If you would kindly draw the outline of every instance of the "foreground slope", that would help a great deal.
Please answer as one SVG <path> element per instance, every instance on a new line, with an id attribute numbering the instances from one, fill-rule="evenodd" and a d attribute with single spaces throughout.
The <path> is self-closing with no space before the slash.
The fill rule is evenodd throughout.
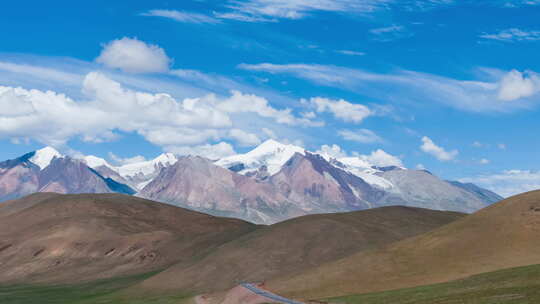
<path id="1" fill-rule="evenodd" d="M 455 222 L 419 236 L 401 241 L 382 248 L 358 253 L 342 259 L 305 272 L 299 275 L 283 277 L 270 282 L 269 289 L 294 297 L 318 298 L 378 291 L 410 287 L 449 281 L 475 274 L 507 268 L 540 263 L 540 239 L 537 235 L 540 231 L 540 190 L 516 196 L 505 200 Z"/>
<path id="2" fill-rule="evenodd" d="M 48 283 L 88 281 L 97 279 L 134 274 L 163 269 L 171 264 L 192 259 L 257 227 L 241 220 L 219 218 L 183 209 L 138 198 L 117 194 L 98 194 L 64 195 L 48 193 L 38 193 L 21 199 L 0 204 L 0 283 Z"/>
<path id="3" fill-rule="evenodd" d="M 473 303 L 494 304 L 540 303 L 540 265 L 531 265 L 475 275 L 470 277 L 445 283 L 402 289 L 381 292 L 347 296 L 322 300 L 321 303 L 338 304 L 379 304 L 383 303 L 402 304 L 454 304 L 458 303 L 463 304 Z"/>
<path id="4" fill-rule="evenodd" d="M 220 247 L 196 262 L 180 263 L 149 279 L 141 285 L 146 289 L 152 291 L 167 290 L 165 291 L 185 290 L 203 292 L 209 292 L 227 289 L 243 281 L 254 282 L 267 280 L 275 277 L 298 272 L 316 267 L 323 263 L 345 257 L 357 252 L 387 244 L 429 231 L 463 217 L 461 213 L 435 211 L 424 209 L 404 207 L 387 207 L 375 209 L 339 214 L 310 215 L 290 220 L 256 230 Z"/>

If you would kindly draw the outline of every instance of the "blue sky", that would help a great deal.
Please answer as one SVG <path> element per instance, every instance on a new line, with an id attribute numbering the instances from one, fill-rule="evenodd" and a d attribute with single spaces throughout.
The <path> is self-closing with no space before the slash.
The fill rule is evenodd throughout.
<path id="1" fill-rule="evenodd" d="M 12 158 L 45 145 L 52 145 L 70 154 L 93 154 L 112 160 L 140 156 L 151 158 L 164 151 L 186 154 L 193 153 L 215 157 L 248 150 L 268 138 L 300 144 L 314 151 L 333 144 L 336 155 L 369 154 L 379 149 L 399 158 L 409 168 L 426 168 L 444 178 L 475 182 L 506 195 L 540 187 L 540 143 L 539 139 L 540 61 L 536 60 L 540 47 L 539 0 L 471 1 L 443 0 L 287 0 L 242 0 L 221 1 L 94 1 L 85 3 L 69 1 L 22 1 L 5 4 L 0 14 L 0 26 L 5 29 L 0 49 L 0 159 Z"/>

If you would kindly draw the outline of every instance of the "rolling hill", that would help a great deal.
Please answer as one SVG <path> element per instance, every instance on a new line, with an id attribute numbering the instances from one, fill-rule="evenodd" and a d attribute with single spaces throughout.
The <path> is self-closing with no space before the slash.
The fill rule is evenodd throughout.
<path id="1" fill-rule="evenodd" d="M 508 268 L 536 264 L 540 263 L 540 240 L 537 236 L 540 231 L 540 191 L 534 191 L 513 197 L 488 207 L 476 213 L 421 235 L 391 244 L 385 247 L 361 252 L 307 271 L 301 274 L 282 277 L 272 280 L 268 285 L 271 290 L 299 298 L 320 298 L 404 288 L 450 281 L 476 274 Z"/>
<path id="2" fill-rule="evenodd" d="M 218 246 L 256 229 L 255 225 L 240 220 L 215 217 L 139 198 L 117 194 L 94 194 L 64 195 L 49 193 L 37 193 L 21 199 L 0 204 L 0 284 L 25 283 L 70 283 L 137 274 L 163 269 L 175 263 L 193 259 L 197 256 L 211 251 Z"/>
<path id="3" fill-rule="evenodd" d="M 177 264 L 143 282 L 139 287 L 153 292 L 162 291 L 186 290 L 201 292 L 209 292 L 223 290 L 232 287 L 240 282 L 252 282 L 263 281 L 288 274 L 297 273 L 352 254 L 361 251 L 378 247 L 413 236 L 421 234 L 461 218 L 465 214 L 406 207 L 385 207 L 361 211 L 337 214 L 310 215 L 263 227 L 221 246 L 201 259 Z"/>

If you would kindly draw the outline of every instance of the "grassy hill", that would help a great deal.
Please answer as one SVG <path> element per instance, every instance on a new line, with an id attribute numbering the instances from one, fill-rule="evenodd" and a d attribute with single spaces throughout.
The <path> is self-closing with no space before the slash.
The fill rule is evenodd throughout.
<path id="1" fill-rule="evenodd" d="M 258 229 L 221 246 L 199 260 L 180 263 L 169 268 L 157 275 L 150 278 L 138 287 L 154 291 L 159 290 L 185 290 L 203 292 L 218 291 L 233 287 L 240 282 L 255 282 L 268 280 L 283 275 L 295 273 L 314 268 L 326 262 L 333 261 L 361 251 L 378 247 L 421 234 L 462 218 L 464 214 L 452 212 L 444 212 L 425 209 L 395 206 L 347 213 L 312 215 L 301 217 Z"/>
<path id="2" fill-rule="evenodd" d="M 271 290 L 293 297 L 304 298 L 317 298 L 382 291 L 446 282 L 482 273 L 503 269 L 540 263 L 540 190 L 515 196 L 444 226 L 421 235 L 391 244 L 385 247 L 361 252 L 307 271 L 299 275 L 294 275 L 273 280 L 268 285 Z"/>
<path id="3" fill-rule="evenodd" d="M 385 304 L 389 303 L 398 304 L 459 304 L 505 304 L 540 303 L 540 265 L 532 265 L 476 275 L 467 278 L 446 283 L 375 293 L 348 296 L 322 300 L 329 303 L 358 304 Z"/>
<path id="4" fill-rule="evenodd" d="M 163 269 L 173 264 L 186 260 L 190 260 L 248 232 L 253 231 L 257 226 L 240 220 L 215 217 L 156 202 L 119 194 L 96 194 L 64 195 L 48 193 L 39 193 L 22 199 L 0 204 L 0 281 L 2 285 L 20 283 L 36 283 L 51 284 L 80 282 L 139 274 Z"/>

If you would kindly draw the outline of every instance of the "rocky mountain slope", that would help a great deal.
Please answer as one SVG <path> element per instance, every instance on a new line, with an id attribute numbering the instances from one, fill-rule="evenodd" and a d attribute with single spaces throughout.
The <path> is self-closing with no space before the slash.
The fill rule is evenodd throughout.
<path id="1" fill-rule="evenodd" d="M 5 161 L 0 163 L 0 201 L 18 198 L 36 192 L 79 193 L 108 193 L 117 192 L 129 194 L 135 193 L 131 188 L 118 182 L 113 179 L 105 177 L 89 167 L 83 161 L 63 156 L 53 149 L 48 147 L 41 150 L 29 153 L 16 159 Z"/>
<path id="2" fill-rule="evenodd" d="M 346 159 L 346 164 L 339 160 L 306 151 L 298 152 L 301 148 L 269 141 L 245 155 L 235 156 L 214 163 L 199 157 L 181 157 L 178 163 L 162 170 L 155 179 L 139 192 L 139 196 L 217 215 L 237 217 L 257 223 L 271 224 L 292 217 L 309 214 L 353 211 L 383 206 L 399 205 L 464 212 L 473 212 L 494 202 L 500 198 L 495 193 L 490 196 L 479 194 L 478 190 L 471 191 L 466 188 L 456 186 L 422 170 L 410 170 L 400 167 L 368 167 L 365 161 Z M 216 164 L 226 166 L 221 169 Z M 487 193 L 492 193 L 483 189 Z"/>
<path id="3" fill-rule="evenodd" d="M 234 217 L 258 223 L 270 224 L 290 218 L 308 214 L 351 211 L 384 206 L 399 205 L 464 212 L 473 212 L 503 198 L 494 193 L 470 184 L 444 181 L 427 171 L 406 169 L 397 161 L 371 163 L 369 159 L 360 157 L 333 158 L 328 155 L 309 152 L 300 147 L 268 140 L 250 152 L 214 161 L 194 156 L 177 156 L 170 154 L 163 154 L 152 160 L 115 166 L 98 157 L 88 156 L 76 159 L 62 155 L 52 148 L 46 148 L 0 164 L 0 201 L 18 197 L 35 192 L 48 191 L 63 193 L 102 193 L 117 192 L 131 194 L 215 215 Z"/>

